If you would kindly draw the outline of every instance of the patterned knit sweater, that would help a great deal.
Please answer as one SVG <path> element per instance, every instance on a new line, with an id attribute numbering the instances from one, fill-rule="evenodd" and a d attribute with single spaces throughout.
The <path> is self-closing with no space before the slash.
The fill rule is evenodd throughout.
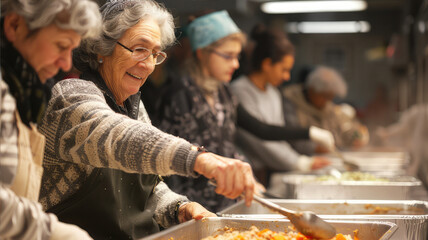
<path id="1" fill-rule="evenodd" d="M 112 168 L 134 173 L 167 175 L 176 174 L 188 176 L 196 176 L 193 170 L 197 152 L 191 150 L 191 144 L 184 140 L 165 133 L 152 126 L 142 103 L 139 104 L 138 121 L 114 112 L 107 104 L 102 91 L 93 82 L 77 79 L 63 80 L 54 86 L 51 99 L 39 130 L 46 136 L 44 171 L 40 196 L 40 201 L 45 209 L 52 207 L 75 193 L 82 185 L 91 173 L 94 168 Z M 167 227 L 174 223 L 174 204 L 187 198 L 174 193 L 162 183 L 157 185 L 151 200 L 156 202 L 155 218 L 160 225 Z"/>

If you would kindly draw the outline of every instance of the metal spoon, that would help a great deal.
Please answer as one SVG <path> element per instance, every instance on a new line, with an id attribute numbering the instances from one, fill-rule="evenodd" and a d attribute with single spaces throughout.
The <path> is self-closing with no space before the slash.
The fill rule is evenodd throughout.
<path id="1" fill-rule="evenodd" d="M 357 171 L 359 170 L 359 166 L 358 165 L 351 162 L 347 160 L 346 159 L 341 152 L 340 152 L 335 148 L 332 152 L 341 160 L 344 166 L 347 171 Z"/>
<path id="2" fill-rule="evenodd" d="M 293 211 L 282 207 L 272 202 L 254 195 L 253 199 L 266 207 L 287 217 L 297 230 L 306 236 L 311 237 L 317 239 L 329 239 L 333 238 L 336 234 L 336 230 L 333 226 L 326 222 L 314 213 L 310 211 Z"/>
<path id="3" fill-rule="evenodd" d="M 341 179 L 342 175 L 342 173 L 337 169 L 332 167 L 327 169 L 328 173 L 328 174 L 339 180 Z"/>
<path id="4" fill-rule="evenodd" d="M 277 212 L 287 217 L 297 230 L 306 236 L 318 239 L 331 239 L 336 235 L 336 231 L 334 227 L 328 223 L 323 220 L 318 216 L 314 213 L 309 211 L 304 211 L 300 212 L 287 209 L 280 206 L 272 202 L 257 196 L 258 195 L 253 195 L 253 199 L 258 202 L 265 207 L 266 207 L 275 212 Z M 215 186 L 217 185 L 213 180 L 209 180 L 209 183 Z"/>

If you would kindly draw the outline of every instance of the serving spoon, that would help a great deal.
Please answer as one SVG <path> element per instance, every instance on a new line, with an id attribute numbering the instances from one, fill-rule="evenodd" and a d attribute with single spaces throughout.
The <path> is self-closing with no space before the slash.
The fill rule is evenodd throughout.
<path id="1" fill-rule="evenodd" d="M 262 198 L 254 194 L 252 198 L 263 206 L 273 211 L 283 215 L 287 217 L 297 230 L 304 235 L 310 237 L 317 239 L 329 239 L 333 238 L 336 234 L 336 230 L 333 226 L 326 222 L 314 213 L 310 211 L 295 211 L 287 209 L 276 204 L 268 200 Z M 213 180 L 209 180 L 209 183 L 215 186 L 217 185 Z"/>
<path id="2" fill-rule="evenodd" d="M 337 150 L 337 148 L 334 148 L 332 152 L 341 160 L 344 166 L 347 171 L 357 171 L 359 170 L 359 166 L 356 164 L 349 161 L 344 157 L 342 153 Z"/>

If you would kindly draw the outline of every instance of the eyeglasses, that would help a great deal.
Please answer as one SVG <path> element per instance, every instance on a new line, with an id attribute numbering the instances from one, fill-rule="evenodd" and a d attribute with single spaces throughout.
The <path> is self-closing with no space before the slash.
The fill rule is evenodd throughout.
<path id="1" fill-rule="evenodd" d="M 240 59 L 240 55 L 231 55 L 219 52 L 213 49 L 210 49 L 209 51 L 216 54 L 217 55 L 225 59 L 226 60 L 230 61 L 235 59 L 238 60 Z"/>
<path id="2" fill-rule="evenodd" d="M 165 52 L 161 51 L 154 53 L 150 53 L 152 52 L 148 49 L 143 47 L 138 47 L 133 50 L 125 46 L 121 43 L 117 41 L 116 43 L 132 53 L 131 55 L 133 59 L 134 59 L 137 61 L 144 61 L 150 57 L 152 54 L 156 66 L 162 63 L 167 58 L 167 54 Z"/>

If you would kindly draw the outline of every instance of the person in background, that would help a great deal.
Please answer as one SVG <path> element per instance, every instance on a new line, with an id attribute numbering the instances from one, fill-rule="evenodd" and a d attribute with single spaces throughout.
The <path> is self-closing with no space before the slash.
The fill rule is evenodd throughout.
<path id="1" fill-rule="evenodd" d="M 207 150 L 220 155 L 233 158 L 239 158 L 234 145 L 233 138 L 235 129 L 236 107 L 228 88 L 225 84 L 230 80 L 234 70 L 239 67 L 238 58 L 243 45 L 246 40 L 244 35 L 235 24 L 226 11 L 219 11 L 210 13 L 197 17 L 186 27 L 186 34 L 189 39 L 193 54 L 189 61 L 185 64 L 185 69 L 171 80 L 171 84 L 162 98 L 159 113 L 154 124 L 164 131 L 183 138 L 191 142 L 203 145 Z M 236 202 L 232 199 L 228 199 L 214 192 L 215 187 L 208 184 L 209 179 L 203 176 L 192 179 L 176 176 L 172 176 L 166 181 L 173 191 L 186 195 L 190 199 L 200 203 L 212 211 L 217 211 Z"/>
<path id="2" fill-rule="evenodd" d="M 337 97 L 345 98 L 347 91 L 347 87 L 346 83 L 340 74 L 332 68 L 324 66 L 318 66 L 309 74 L 304 84 L 296 84 L 284 88 L 283 93 L 286 99 L 284 104 L 287 114 L 285 120 L 292 126 L 303 127 L 312 125 L 323 128 L 332 132 L 337 146 L 340 149 L 361 147 L 367 144 L 369 139 L 369 134 L 367 128 L 356 119 L 354 108 L 347 104 L 338 105 L 332 102 Z M 307 141 L 297 141 L 292 144 L 299 152 L 311 154 L 315 152 L 326 152 L 323 148 Z"/>
<path id="3" fill-rule="evenodd" d="M 60 1 L 44 0 L 37 1 L 25 0 L 1 0 L 1 38 L 0 43 L 1 57 L 0 102 L 0 239 L 34 239 L 38 240 L 51 239 L 92 239 L 86 232 L 75 226 L 59 222 L 55 215 L 43 212 L 41 205 L 37 202 L 39 193 L 42 174 L 42 164 L 45 139 L 37 130 L 35 126 L 39 121 L 45 109 L 46 93 L 43 85 L 60 70 L 67 71 L 71 69 L 71 51 L 79 45 L 81 39 L 97 36 L 101 22 L 101 17 L 96 4 L 86 0 L 64 0 Z"/>
<path id="4" fill-rule="evenodd" d="M 164 95 L 157 115 L 154 119 L 154 124 L 165 131 L 193 142 L 201 144 L 210 151 L 227 157 L 244 158 L 238 152 L 235 145 L 236 124 L 242 124 L 253 133 L 268 138 L 284 138 L 288 136 L 287 130 L 276 126 L 267 126 L 254 118 L 238 105 L 236 100 L 230 91 L 228 84 L 234 71 L 239 67 L 239 58 L 242 47 L 247 39 L 230 17 L 226 11 L 218 11 L 206 14 L 193 19 L 186 27 L 186 36 L 189 38 L 193 54 L 183 71 L 177 74 L 170 82 L 172 83 Z M 208 179 L 202 176 L 195 179 L 190 179 L 173 176 L 167 180 L 168 185 L 175 191 L 183 194 L 207 207 L 210 211 L 218 211 L 234 202 L 215 193 L 214 188 L 208 183 Z M 303 138 L 308 130 L 303 128 Z M 261 191 L 265 189 L 260 185 Z"/>
<path id="5" fill-rule="evenodd" d="M 164 176 L 174 174 L 195 177 L 200 174 L 216 180 L 217 184 L 216 192 L 234 199 L 241 194 L 245 195 L 247 206 L 251 203 L 254 187 L 254 180 L 250 165 L 246 163 L 207 152 L 183 139 L 167 134 L 152 126 L 140 98 L 139 89 L 157 65 L 161 64 L 167 57 L 163 50 L 175 41 L 173 17 L 163 6 L 152 0 L 110 0 L 101 7 L 103 22 L 101 38 L 83 41 L 73 56 L 76 67 L 82 74 L 79 79 L 68 79 L 58 82 L 53 89 L 46 113 L 39 128 L 46 138 L 44 170 L 40 200 L 46 210 L 57 214 L 61 220 L 79 225 L 96 239 L 137 239 L 184 221 L 215 215 L 196 202 L 190 202 L 186 197 L 172 192 L 161 180 L 158 174 Z"/>
<path id="6" fill-rule="evenodd" d="M 280 92 L 277 87 L 285 81 L 290 80 L 290 72 L 294 63 L 294 47 L 286 37 L 284 33 L 279 31 L 268 29 L 263 24 L 258 24 L 253 29 L 251 35 L 254 41 L 254 48 L 250 60 L 249 74 L 241 76 L 232 82 L 232 91 L 238 98 L 241 105 L 252 115 L 256 117 L 261 121 L 267 124 L 282 126 L 288 125 L 284 118 L 288 113 L 283 111 L 283 100 Z M 320 157 L 310 157 L 298 154 L 286 141 L 267 141 L 259 138 L 242 128 L 238 128 L 237 133 L 237 144 L 252 164 L 254 171 L 266 171 L 267 176 L 271 171 L 290 171 L 294 170 L 307 171 L 322 168 L 330 163 L 325 159 Z M 334 147 L 334 140 L 331 133 L 313 126 L 306 126 L 310 127 L 309 132 L 310 139 L 317 140 L 328 147 Z"/>

